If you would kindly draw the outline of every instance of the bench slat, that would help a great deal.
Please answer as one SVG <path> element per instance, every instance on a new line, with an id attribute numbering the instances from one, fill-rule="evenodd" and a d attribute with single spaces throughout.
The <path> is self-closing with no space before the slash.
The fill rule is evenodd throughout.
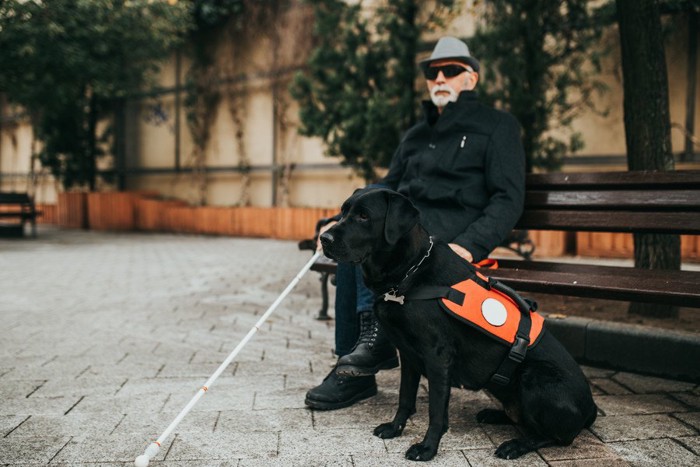
<path id="1" fill-rule="evenodd" d="M 623 189 L 634 188 L 638 189 L 650 186 L 655 188 L 670 187 L 677 189 L 700 189 L 700 170 L 684 170 L 667 172 L 651 171 L 619 172 L 573 173 L 528 174 L 526 178 L 526 185 L 528 190 L 551 189 L 549 188 L 562 189 L 562 185 L 568 189 L 589 187 L 599 189 L 603 188 L 607 189 L 617 186 Z"/>
<path id="2" fill-rule="evenodd" d="M 649 212 L 612 211 L 542 210 L 535 209 L 525 211 L 515 227 L 521 229 L 546 230 L 581 231 L 622 232 L 669 233 L 700 234 L 700 213 L 688 212 L 661 212 L 657 211 Z"/>
<path id="3" fill-rule="evenodd" d="M 337 263 L 334 261 L 324 256 L 320 256 L 316 261 L 311 267 L 310 270 L 320 272 L 326 272 L 332 274 L 336 274 Z"/>
<path id="4" fill-rule="evenodd" d="M 526 196 L 524 213 L 515 228 L 523 230 L 546 230 L 639 233 L 659 233 L 700 235 L 700 170 L 663 172 L 654 171 L 638 172 L 574 173 L 528 174 L 526 182 Z M 518 261 L 502 260 L 500 268 L 486 273 L 523 292 L 538 292 L 583 297 L 668 304 L 700 308 L 700 272 L 653 270 L 567 263 L 549 263 L 537 261 Z M 336 267 L 335 262 L 325 259 L 313 265 L 312 270 L 333 274 Z"/>
<path id="5" fill-rule="evenodd" d="M 27 193 L 15 192 L 0 192 L 0 218 L 5 219 L 12 218 L 18 222 L 17 227 L 23 227 L 25 221 L 29 221 L 32 226 L 33 236 L 36 236 L 36 219 L 42 212 L 37 211 L 31 197 Z"/>
<path id="6" fill-rule="evenodd" d="M 674 305 L 700 308 L 700 274 L 693 271 L 666 271 L 591 265 L 539 262 L 499 261 L 501 268 L 493 270 L 483 270 L 484 274 L 502 281 L 513 288 L 520 291 L 567 295 L 572 296 L 658 303 L 665 303 Z"/>
<path id="7" fill-rule="evenodd" d="M 620 208 L 646 210 L 652 209 L 680 211 L 696 211 L 700 215 L 700 196 L 697 191 L 689 190 L 655 190 L 641 191 L 637 190 L 581 191 L 556 191 L 529 190 L 526 194 L 525 209 L 539 208 L 544 207 L 557 209 L 569 207 L 576 208 L 593 208 L 599 210 Z"/>

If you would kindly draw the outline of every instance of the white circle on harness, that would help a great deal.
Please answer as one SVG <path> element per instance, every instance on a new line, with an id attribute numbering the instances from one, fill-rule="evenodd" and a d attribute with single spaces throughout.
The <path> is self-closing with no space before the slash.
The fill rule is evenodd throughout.
<path id="1" fill-rule="evenodd" d="M 488 298 L 482 302 L 481 309 L 484 319 L 490 324 L 497 327 L 502 326 L 507 321 L 507 311 L 505 306 L 498 300 L 493 298 Z"/>

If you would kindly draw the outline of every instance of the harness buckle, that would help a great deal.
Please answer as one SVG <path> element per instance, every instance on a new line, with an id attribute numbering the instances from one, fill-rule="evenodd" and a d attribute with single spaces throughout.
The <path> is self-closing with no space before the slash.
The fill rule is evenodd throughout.
<path id="1" fill-rule="evenodd" d="M 499 385 L 503 386 L 507 386 L 510 382 L 510 378 L 500 374 L 494 374 L 491 379 L 492 382 Z"/>
<path id="2" fill-rule="evenodd" d="M 527 348 L 529 344 L 529 339 L 524 337 L 516 336 L 514 345 L 513 344 L 509 353 L 509 358 L 517 363 L 521 363 L 525 358 L 527 352 Z"/>

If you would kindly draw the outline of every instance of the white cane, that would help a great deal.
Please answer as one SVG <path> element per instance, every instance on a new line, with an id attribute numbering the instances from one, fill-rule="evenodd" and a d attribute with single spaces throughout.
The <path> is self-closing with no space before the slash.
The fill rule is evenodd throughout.
<path id="1" fill-rule="evenodd" d="M 292 290 L 320 256 L 322 253 L 317 251 L 286 288 L 267 310 L 243 339 L 228 356 L 181 411 L 160 436 L 157 440 L 150 444 L 145 450 L 143 455 L 137 457 L 134 463 L 136 467 L 147 467 L 151 459 L 155 457 L 158 453 L 162 444 L 203 395 L 205 394 L 215 381 L 234 359 L 240 351 L 259 329 L 266 320 Z"/>

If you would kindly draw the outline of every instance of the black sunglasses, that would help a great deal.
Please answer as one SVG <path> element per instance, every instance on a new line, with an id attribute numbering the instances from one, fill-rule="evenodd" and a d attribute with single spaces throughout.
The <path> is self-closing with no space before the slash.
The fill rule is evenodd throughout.
<path id="1" fill-rule="evenodd" d="M 423 71 L 425 78 L 429 80 L 435 80 L 437 77 L 440 71 L 442 71 L 445 78 L 452 78 L 461 74 L 467 71 L 473 71 L 469 69 L 462 66 L 451 64 L 453 65 L 449 65 L 430 67 L 425 67 Z"/>

